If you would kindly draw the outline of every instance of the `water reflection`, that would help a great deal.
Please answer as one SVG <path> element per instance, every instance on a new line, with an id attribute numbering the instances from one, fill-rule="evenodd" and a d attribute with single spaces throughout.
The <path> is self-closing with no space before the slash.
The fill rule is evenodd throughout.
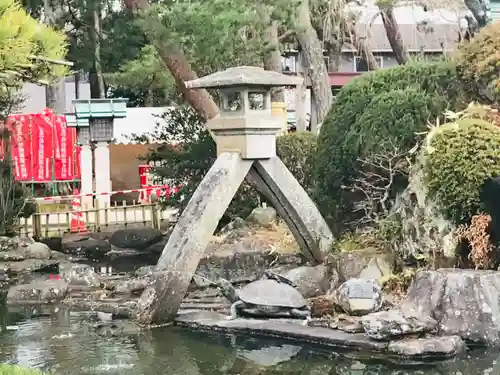
<path id="1" fill-rule="evenodd" d="M 60 375 L 64 374 L 79 375 L 87 374 L 170 375 L 373 375 L 453 375 L 500 374 L 500 352 L 475 351 L 457 360 L 433 365 L 403 366 L 372 358 L 362 359 L 349 358 L 349 353 L 341 354 L 318 348 L 313 349 L 275 340 L 259 340 L 245 336 L 228 336 L 217 334 L 205 334 L 172 328 L 147 331 L 132 336 L 101 337 L 94 327 L 95 318 L 90 314 L 71 312 L 53 307 L 12 309 L 8 314 L 0 314 L 0 327 L 4 327 L 0 332 L 0 361 L 51 370 Z M 5 330 L 6 325 L 16 325 L 18 330 Z"/>

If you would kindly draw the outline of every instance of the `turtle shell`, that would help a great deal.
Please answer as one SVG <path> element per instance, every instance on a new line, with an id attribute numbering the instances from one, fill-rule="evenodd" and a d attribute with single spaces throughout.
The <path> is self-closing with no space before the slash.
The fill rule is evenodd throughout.
<path id="1" fill-rule="evenodd" d="M 238 294 L 240 299 L 244 302 L 256 305 L 262 305 L 295 308 L 301 308 L 306 306 L 307 302 L 298 290 L 287 284 L 268 279 L 253 281 L 241 289 Z"/>

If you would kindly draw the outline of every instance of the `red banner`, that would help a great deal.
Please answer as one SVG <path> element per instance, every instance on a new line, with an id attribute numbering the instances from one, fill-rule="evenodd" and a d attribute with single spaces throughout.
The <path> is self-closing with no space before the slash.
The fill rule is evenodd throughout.
<path id="1" fill-rule="evenodd" d="M 33 176 L 32 161 L 31 136 L 31 131 L 30 127 L 31 117 L 28 115 L 18 115 L 11 118 L 10 117 L 8 125 L 12 132 L 11 141 L 11 151 L 15 169 L 15 175 L 17 180 L 26 181 L 31 181 Z"/>
<path id="2" fill-rule="evenodd" d="M 49 109 L 37 114 L 17 115 L 8 117 L 7 126 L 12 132 L 11 141 L 11 152 L 14 165 L 16 180 L 40 182 L 57 181 L 70 181 L 80 177 L 79 159 L 80 149 L 76 143 L 76 129 L 67 127 L 65 116 L 55 116 Z M 5 152 L 3 143 L 0 147 L 0 156 Z"/>
<path id="3" fill-rule="evenodd" d="M 68 174 L 68 159 L 67 136 L 67 130 L 66 123 L 61 117 L 63 116 L 54 116 L 54 128 L 55 132 L 54 143 L 54 150 L 55 180 L 65 180 L 69 179 Z"/>
<path id="4" fill-rule="evenodd" d="M 53 117 L 40 114 L 35 115 L 31 116 L 32 122 L 32 138 L 31 138 L 33 161 L 34 181 L 41 182 L 47 182 L 52 180 L 52 169 L 53 147 Z"/>

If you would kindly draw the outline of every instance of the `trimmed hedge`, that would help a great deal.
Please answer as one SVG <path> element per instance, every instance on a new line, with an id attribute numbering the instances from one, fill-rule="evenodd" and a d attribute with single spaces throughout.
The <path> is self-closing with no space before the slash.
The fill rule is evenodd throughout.
<path id="1" fill-rule="evenodd" d="M 429 133 L 427 145 L 423 151 L 424 160 L 423 164 L 424 182 L 428 190 L 427 196 L 435 202 L 445 217 L 458 224 L 463 223 L 468 223 L 473 216 L 482 210 L 480 198 L 480 189 L 487 178 L 494 176 L 500 176 L 500 128 L 484 120 L 468 118 L 445 124 Z"/>
<path id="2" fill-rule="evenodd" d="M 416 140 L 415 131 L 426 130 L 427 121 L 441 115 L 445 108 L 455 108 L 462 99 L 461 85 L 458 79 L 455 68 L 450 63 L 443 61 L 435 62 L 416 62 L 393 68 L 374 71 L 358 77 L 341 89 L 331 110 L 323 123 L 318 140 L 318 157 L 317 157 L 315 198 L 324 215 L 336 222 L 344 221 L 351 214 L 353 202 L 356 198 L 346 189 L 359 174 L 360 170 L 359 158 L 374 152 L 383 152 L 389 143 L 402 149 L 412 147 Z"/>

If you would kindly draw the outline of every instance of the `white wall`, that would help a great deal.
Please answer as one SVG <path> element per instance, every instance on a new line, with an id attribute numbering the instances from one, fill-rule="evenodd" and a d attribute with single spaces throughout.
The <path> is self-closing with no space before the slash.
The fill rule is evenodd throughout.
<path id="1" fill-rule="evenodd" d="M 17 112 L 22 113 L 36 113 L 46 108 L 45 87 L 30 83 L 26 83 L 21 90 L 21 94 L 24 98 L 24 102 L 19 108 Z M 66 81 L 66 111 L 68 112 L 72 111 L 71 105 L 73 100 L 76 99 L 75 86 L 75 81 Z M 87 82 L 79 82 L 79 99 L 90 99 L 90 84 Z"/>

